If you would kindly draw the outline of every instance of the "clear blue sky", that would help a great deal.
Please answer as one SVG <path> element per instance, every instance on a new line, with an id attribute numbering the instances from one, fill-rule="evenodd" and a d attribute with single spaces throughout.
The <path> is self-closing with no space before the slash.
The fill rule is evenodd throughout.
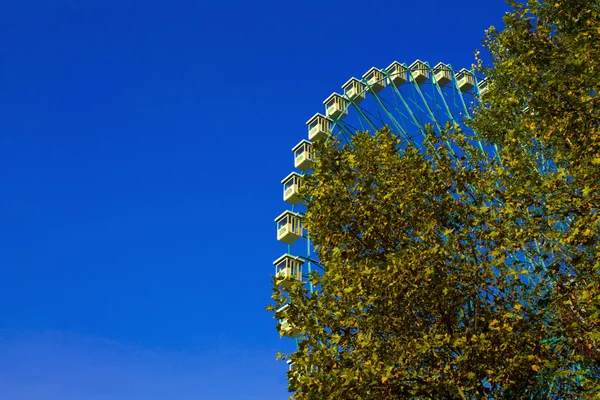
<path id="1" fill-rule="evenodd" d="M 263 309 L 269 302 L 272 264 L 287 248 L 276 241 L 274 218 L 285 209 L 280 182 L 293 168 L 291 148 L 306 136 L 305 120 L 323 109 L 322 101 L 352 76 L 360 76 L 372 66 L 385 67 L 395 60 L 411 63 L 416 59 L 449 62 L 456 68 L 469 67 L 487 26 L 500 23 L 507 6 L 501 1 L 305 1 L 198 1 L 66 0 L 42 1 L 21 0 L 3 3 L 0 15 L 0 325 L 0 398 L 4 400 L 85 400 L 286 399 L 285 363 L 274 361 L 276 351 L 290 349 L 292 342 L 279 339 L 273 318 Z"/>

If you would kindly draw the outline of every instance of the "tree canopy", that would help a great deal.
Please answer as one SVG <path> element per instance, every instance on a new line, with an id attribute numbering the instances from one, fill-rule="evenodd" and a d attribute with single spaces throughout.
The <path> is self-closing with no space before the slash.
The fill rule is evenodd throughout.
<path id="1" fill-rule="evenodd" d="M 295 399 L 520 398 L 592 398 L 600 394 L 600 139 L 599 129 L 600 33 L 600 3 L 573 0 L 545 1 L 512 2 L 513 10 L 504 17 L 504 30 L 488 29 L 484 43 L 491 57 L 490 67 L 479 61 L 480 72 L 488 77 L 490 88 L 467 123 L 475 135 L 450 124 L 441 132 L 431 128 L 422 145 L 406 143 L 386 128 L 376 132 L 359 132 L 347 143 L 331 138 L 315 142 L 316 162 L 312 174 L 304 178 L 303 189 L 307 211 L 303 221 L 325 272 L 310 275 L 311 292 L 303 282 L 274 288 L 275 309 L 287 302 L 286 319 L 305 334 L 298 339 L 298 351 L 290 355 L 289 388 Z"/>

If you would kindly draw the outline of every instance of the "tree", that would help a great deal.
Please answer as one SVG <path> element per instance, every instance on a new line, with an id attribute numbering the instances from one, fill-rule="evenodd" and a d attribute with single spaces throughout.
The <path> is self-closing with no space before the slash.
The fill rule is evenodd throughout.
<path id="1" fill-rule="evenodd" d="M 473 137 L 450 125 L 442 133 L 431 130 L 420 149 L 402 142 L 387 129 L 372 133 L 360 132 L 346 145 L 334 140 L 316 142 L 317 164 L 304 184 L 307 212 L 304 222 L 326 273 L 312 275 L 313 294 L 302 283 L 274 288 L 275 309 L 288 302 L 287 320 L 303 332 L 298 351 L 290 356 L 289 388 L 297 399 L 514 398 L 541 398 L 590 397 L 600 394 L 600 335 L 599 186 L 600 144 L 597 94 L 600 63 L 600 15 L 598 3 L 568 0 L 559 3 L 531 2 L 527 5 L 513 3 L 514 10 L 505 16 L 505 30 L 489 29 L 484 43 L 491 55 L 492 67 L 480 66 L 490 81 L 490 90 L 470 124 L 487 146 L 498 145 L 500 158 L 477 149 Z"/>
<path id="2" fill-rule="evenodd" d="M 553 320 L 551 326 L 558 345 L 557 356 L 571 360 L 571 370 L 588 372 L 580 374 L 587 395 L 600 394 L 600 309 L 599 216 L 600 138 L 599 134 L 600 108 L 600 5 L 598 1 L 567 0 L 554 2 L 529 2 L 527 6 L 513 2 L 514 12 L 505 17 L 506 28 L 501 33 L 491 28 L 485 42 L 492 56 L 493 68 L 482 68 L 495 86 L 486 99 L 488 107 L 481 107 L 472 124 L 487 140 L 502 147 L 506 166 L 516 183 L 515 188 L 521 185 L 524 189 L 508 194 L 515 201 L 530 204 L 535 200 L 540 214 L 545 217 L 546 223 L 539 231 L 540 251 L 547 259 L 547 263 L 556 283 L 545 306 L 559 318 Z M 541 170 L 536 174 L 522 174 L 521 169 L 526 162 Z"/>

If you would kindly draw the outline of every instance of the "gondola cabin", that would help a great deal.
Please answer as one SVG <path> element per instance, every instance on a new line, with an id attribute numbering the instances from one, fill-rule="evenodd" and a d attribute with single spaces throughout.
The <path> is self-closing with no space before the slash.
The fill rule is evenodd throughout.
<path id="1" fill-rule="evenodd" d="M 355 104 L 359 104 L 363 100 L 365 99 L 365 93 L 366 85 L 358 79 L 353 77 L 344 84 L 342 88 L 346 97 Z"/>
<path id="2" fill-rule="evenodd" d="M 441 87 L 443 87 L 452 81 L 452 71 L 449 66 L 445 64 L 440 62 L 433 68 L 433 72 L 436 83 Z"/>
<path id="3" fill-rule="evenodd" d="M 481 81 L 478 82 L 477 87 L 478 85 L 479 96 L 482 97 L 489 91 L 489 83 L 487 79 L 488 78 L 486 78 Z"/>
<path id="4" fill-rule="evenodd" d="M 292 149 L 294 156 L 294 167 L 303 171 L 307 171 L 312 168 L 313 162 L 312 143 L 307 140 L 303 140 Z"/>
<path id="5" fill-rule="evenodd" d="M 279 331 L 281 336 L 285 336 L 293 338 L 297 338 L 300 334 L 304 333 L 292 324 L 286 319 L 281 319 L 279 322 Z"/>
<path id="6" fill-rule="evenodd" d="M 297 240 L 302 237 L 302 215 L 288 210 L 283 213 L 274 220 L 277 224 L 277 240 L 289 244 L 293 244 Z"/>
<path id="7" fill-rule="evenodd" d="M 396 61 L 386 68 L 386 73 L 388 74 L 389 78 L 388 78 L 390 83 L 397 87 L 403 84 L 407 81 L 407 68 L 403 65 Z"/>
<path id="8" fill-rule="evenodd" d="M 302 201 L 302 197 L 300 197 L 299 192 L 302 177 L 303 176 L 295 172 L 292 172 L 285 178 L 280 182 L 283 184 L 283 200 L 291 204 L 296 205 L 300 204 Z"/>
<path id="9" fill-rule="evenodd" d="M 373 67 L 363 75 L 363 79 L 367 84 L 372 92 L 377 93 L 381 91 L 386 85 L 386 82 L 384 73 L 378 69 Z"/>
<path id="10" fill-rule="evenodd" d="M 323 114 L 317 113 L 312 118 L 307 121 L 308 131 L 308 139 L 313 141 L 326 136 L 330 134 L 331 124 L 331 120 L 327 119 Z"/>
<path id="11" fill-rule="evenodd" d="M 456 75 L 457 85 L 460 91 L 465 92 L 471 90 L 475 85 L 475 78 L 471 71 L 463 68 Z"/>
<path id="12" fill-rule="evenodd" d="M 275 277 L 277 285 L 287 287 L 295 281 L 302 281 L 302 270 L 303 260 L 298 257 L 286 254 L 279 258 L 274 262 L 275 268 Z"/>
<path id="13" fill-rule="evenodd" d="M 413 80 L 419 85 L 423 83 L 429 79 L 429 69 L 427 65 L 419 60 L 417 60 L 409 67 Z"/>
<path id="14" fill-rule="evenodd" d="M 342 118 L 348 114 L 347 108 L 348 104 L 348 100 L 339 94 L 337 93 L 332 93 L 323 103 L 325 106 L 325 111 L 327 118 L 334 119 Z"/>

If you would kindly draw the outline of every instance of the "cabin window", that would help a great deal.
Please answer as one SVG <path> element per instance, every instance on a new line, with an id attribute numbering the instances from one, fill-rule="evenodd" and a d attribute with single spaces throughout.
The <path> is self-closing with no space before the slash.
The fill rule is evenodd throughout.
<path id="1" fill-rule="evenodd" d="M 288 217 L 286 216 L 278 222 L 278 228 L 280 229 L 284 227 L 288 224 Z"/>
<path id="2" fill-rule="evenodd" d="M 287 261 L 288 260 L 284 259 L 276 266 L 278 272 L 287 267 Z"/>
<path id="3" fill-rule="evenodd" d="M 294 263 L 291 268 L 291 273 L 293 277 L 297 277 L 296 276 L 301 270 L 300 271 L 300 266 L 296 263 Z"/>

